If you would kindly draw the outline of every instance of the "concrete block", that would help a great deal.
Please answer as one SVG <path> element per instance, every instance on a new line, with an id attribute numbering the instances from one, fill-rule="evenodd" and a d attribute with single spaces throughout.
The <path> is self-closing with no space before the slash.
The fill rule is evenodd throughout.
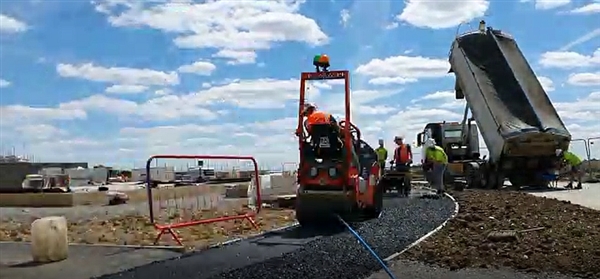
<path id="1" fill-rule="evenodd" d="M 68 256 L 68 244 L 67 221 L 65 217 L 50 216 L 35 220 L 31 225 L 31 251 L 34 262 L 46 263 L 60 261 L 66 259 Z"/>

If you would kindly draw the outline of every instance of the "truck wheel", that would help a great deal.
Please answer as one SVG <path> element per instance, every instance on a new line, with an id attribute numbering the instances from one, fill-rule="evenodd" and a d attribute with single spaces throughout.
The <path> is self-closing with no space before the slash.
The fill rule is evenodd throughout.
<path id="1" fill-rule="evenodd" d="M 482 187 L 482 179 L 480 169 L 478 165 L 472 164 L 466 164 L 464 173 L 467 187 L 473 189 L 483 188 Z"/>
<path id="2" fill-rule="evenodd" d="M 488 183 L 486 188 L 489 189 L 500 189 L 503 187 L 505 178 L 504 175 L 498 172 L 495 172 L 493 171 L 488 174 Z"/>

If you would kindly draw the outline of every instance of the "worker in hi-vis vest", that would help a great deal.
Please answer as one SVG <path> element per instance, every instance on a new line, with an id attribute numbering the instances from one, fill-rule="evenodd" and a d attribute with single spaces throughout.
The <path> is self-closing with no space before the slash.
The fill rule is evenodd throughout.
<path id="1" fill-rule="evenodd" d="M 394 152 L 394 156 L 393 161 L 395 165 L 395 170 L 405 172 L 410 170 L 410 167 L 412 163 L 412 152 L 410 144 L 404 144 L 402 136 L 397 136 L 393 139 L 397 146 Z"/>
<path id="2" fill-rule="evenodd" d="M 565 151 L 558 149 L 557 152 L 557 156 L 560 156 L 564 166 L 564 164 L 570 165 L 569 174 L 569 184 L 565 187 L 568 189 L 573 189 L 573 184 L 576 179 L 578 183 L 575 189 L 582 189 L 582 173 L 581 169 L 582 161 L 578 156 L 573 153 L 569 151 Z"/>
<path id="3" fill-rule="evenodd" d="M 339 127 L 337 122 L 334 117 L 327 113 L 322 111 L 318 111 L 314 104 L 306 103 L 302 112 L 302 116 L 307 118 L 305 119 L 304 124 L 306 130 L 310 135 L 312 125 L 319 124 L 328 124 L 332 126 L 339 134 Z M 301 134 L 301 131 L 295 131 L 298 136 Z"/>
<path id="4" fill-rule="evenodd" d="M 385 171 L 386 161 L 388 157 L 388 153 L 387 149 L 385 149 L 384 145 L 384 141 L 383 139 L 379 139 L 379 147 L 375 150 L 376 152 L 379 165 L 380 169 L 380 174 L 383 175 Z"/>
<path id="5" fill-rule="evenodd" d="M 432 187 L 436 190 L 438 194 L 442 194 L 444 191 L 444 176 L 447 166 L 448 162 L 448 158 L 445 152 L 441 147 L 436 145 L 435 139 L 428 138 L 425 142 L 425 156 L 424 165 L 426 168 L 431 170 L 430 183 Z"/>

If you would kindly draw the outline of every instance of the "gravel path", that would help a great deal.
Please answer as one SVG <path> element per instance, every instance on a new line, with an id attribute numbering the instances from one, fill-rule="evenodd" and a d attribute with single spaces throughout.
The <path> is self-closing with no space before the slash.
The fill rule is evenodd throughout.
<path id="1" fill-rule="evenodd" d="M 170 260 L 131 270 L 127 272 L 100 277 L 104 279 L 118 278 L 122 279 L 133 278 L 156 279 L 179 278 L 214 279 L 237 278 L 253 279 L 290 278 L 318 279 L 327 278 L 363 278 L 380 269 L 376 261 L 357 241 L 352 235 L 338 226 L 332 226 L 322 237 L 306 229 L 299 229 L 262 239 L 242 242 L 218 249 L 201 252 L 175 260 Z M 427 199 L 412 198 L 410 199 L 389 199 L 385 201 L 385 210 L 381 218 L 357 224 L 355 228 L 381 257 L 386 257 L 402 249 L 440 224 L 451 215 L 454 209 L 454 203 L 448 199 L 431 200 Z"/>

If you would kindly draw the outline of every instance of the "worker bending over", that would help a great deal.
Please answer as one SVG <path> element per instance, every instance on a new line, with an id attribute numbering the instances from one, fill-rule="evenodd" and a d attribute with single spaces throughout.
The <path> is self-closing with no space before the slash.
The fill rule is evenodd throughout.
<path id="1" fill-rule="evenodd" d="M 570 181 L 566 188 L 569 189 L 573 189 L 573 183 L 576 178 L 578 183 L 575 189 L 582 189 L 582 173 L 581 169 L 582 161 L 578 156 L 573 153 L 569 151 L 564 151 L 559 149 L 556 154 L 561 157 L 562 162 L 561 166 L 565 164 L 570 166 L 569 173 L 569 177 Z"/>
<path id="2" fill-rule="evenodd" d="M 403 143 L 403 136 L 397 136 L 393 139 L 397 146 L 394 152 L 394 161 L 395 167 L 397 171 L 409 171 L 412 163 L 412 154 L 411 145 Z"/>
<path id="3" fill-rule="evenodd" d="M 323 124 L 329 124 L 334 130 L 337 133 L 339 141 L 343 144 L 344 142 L 341 138 L 342 134 L 339 126 L 337 122 L 334 117 L 330 114 L 322 111 L 317 111 L 316 106 L 309 103 L 304 105 L 304 109 L 301 116 L 308 118 L 304 122 L 304 126 L 309 135 L 311 135 L 311 131 L 312 125 Z M 359 159 L 356 153 L 355 148 L 351 147 L 353 162 L 356 166 L 359 166 Z M 302 130 L 300 129 L 295 132 L 298 137 L 302 136 Z"/>
<path id="4" fill-rule="evenodd" d="M 339 135 L 340 133 L 340 129 L 335 118 L 328 113 L 320 111 L 317 111 L 316 106 L 312 104 L 305 104 L 304 109 L 302 113 L 302 116 L 307 118 L 304 123 L 304 125 L 309 135 L 311 132 L 312 125 L 319 124 L 330 124 Z M 301 131 L 297 131 L 296 133 L 299 137 L 301 135 Z"/>
<path id="5" fill-rule="evenodd" d="M 448 162 L 448 158 L 445 152 L 442 147 L 437 146 L 435 140 L 431 139 L 427 139 L 425 143 L 425 153 L 424 168 L 431 170 L 430 182 L 439 195 L 444 192 L 444 176 L 447 166 Z"/>
<path id="6" fill-rule="evenodd" d="M 375 150 L 377 154 L 377 157 L 380 169 L 380 174 L 383 175 L 385 171 L 385 167 L 387 158 L 388 157 L 388 153 L 387 149 L 384 148 L 384 141 L 383 139 L 379 139 L 379 147 Z"/>

